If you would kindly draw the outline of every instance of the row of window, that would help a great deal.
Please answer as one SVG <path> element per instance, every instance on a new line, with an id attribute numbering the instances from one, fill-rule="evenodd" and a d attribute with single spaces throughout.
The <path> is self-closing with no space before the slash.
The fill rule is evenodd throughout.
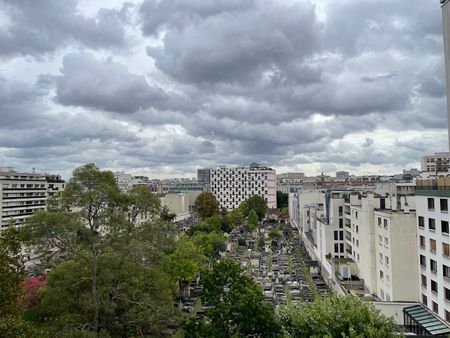
<path id="1" fill-rule="evenodd" d="M 430 279 L 430 287 L 432 292 L 436 294 L 439 294 L 439 287 L 438 283 L 434 280 Z M 442 287 L 444 296 L 447 301 L 450 301 L 450 289 L 446 288 L 447 287 Z M 426 288 L 428 285 L 426 276 L 422 274 L 421 277 L 421 282 L 422 286 Z"/>
<path id="2" fill-rule="evenodd" d="M 389 267 L 390 261 L 388 256 L 384 256 L 384 261 L 383 258 L 383 254 L 381 253 L 379 253 L 379 261 L 382 265 L 383 263 L 388 267 Z"/>
<path id="3" fill-rule="evenodd" d="M 449 234 L 449 222 L 447 221 L 441 220 L 441 232 L 444 234 Z M 433 218 L 428 218 L 428 229 L 432 231 L 436 231 L 436 220 Z M 418 224 L 419 228 L 425 228 L 425 220 L 423 216 L 419 216 L 418 219 Z"/>
<path id="4" fill-rule="evenodd" d="M 448 199 L 442 198 L 440 200 L 440 211 L 447 212 L 448 212 Z M 427 198 L 428 209 L 430 210 L 434 210 L 435 208 L 435 198 L 429 197 L 431 198 Z"/>
<path id="5" fill-rule="evenodd" d="M 447 243 L 442 243 L 442 255 L 448 257 L 450 257 L 450 245 Z M 435 253 L 437 249 L 437 241 L 433 239 L 429 239 L 429 247 L 431 252 Z M 419 242 L 420 246 L 422 249 L 426 249 L 426 241 L 425 237 L 420 235 L 419 238 Z"/>

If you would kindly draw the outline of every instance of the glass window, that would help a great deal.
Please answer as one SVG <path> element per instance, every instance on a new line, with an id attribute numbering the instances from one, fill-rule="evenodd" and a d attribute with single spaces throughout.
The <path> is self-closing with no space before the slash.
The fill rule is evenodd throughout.
<path id="1" fill-rule="evenodd" d="M 450 267 L 445 265 L 443 265 L 443 276 L 447 278 L 450 278 Z"/>
<path id="2" fill-rule="evenodd" d="M 446 199 L 440 199 L 440 210 L 446 212 L 448 211 L 448 200 Z"/>
<path id="3" fill-rule="evenodd" d="M 388 227 L 388 223 L 387 219 L 384 219 L 383 223 L 384 225 L 384 229 L 387 229 Z"/>
<path id="4" fill-rule="evenodd" d="M 427 201 L 428 205 L 428 209 L 430 210 L 434 210 L 434 198 L 428 198 Z"/>
<path id="5" fill-rule="evenodd" d="M 432 301 L 432 308 L 435 313 L 438 314 L 438 304 L 436 302 Z"/>
<path id="6" fill-rule="evenodd" d="M 423 228 L 424 226 L 424 217 L 420 216 L 418 218 L 418 223 L 419 227 Z"/>
<path id="7" fill-rule="evenodd" d="M 422 295 L 422 304 L 425 304 L 423 305 L 428 306 L 427 296 L 423 294 Z"/>
<path id="8" fill-rule="evenodd" d="M 426 287 L 427 285 L 427 277 L 425 275 L 421 274 L 421 284 Z"/>
<path id="9" fill-rule="evenodd" d="M 426 257 L 424 255 L 420 255 L 420 265 L 424 267 L 426 267 Z"/>
<path id="10" fill-rule="evenodd" d="M 432 280 L 431 281 L 431 290 L 436 293 L 438 293 L 438 285 L 436 281 Z"/>
<path id="11" fill-rule="evenodd" d="M 430 267 L 431 271 L 436 272 L 437 272 L 437 262 L 435 260 L 431 259 L 430 260 Z"/>
<path id="12" fill-rule="evenodd" d="M 436 229 L 435 224 L 435 219 L 431 218 L 430 217 L 428 221 L 429 225 L 429 230 L 434 230 Z"/>
<path id="13" fill-rule="evenodd" d="M 442 233 L 449 234 L 449 222 L 447 221 L 441 221 L 441 229 Z"/>
<path id="14" fill-rule="evenodd" d="M 425 237 L 420 235 L 419 238 L 420 247 L 424 248 L 426 247 L 425 242 Z"/>

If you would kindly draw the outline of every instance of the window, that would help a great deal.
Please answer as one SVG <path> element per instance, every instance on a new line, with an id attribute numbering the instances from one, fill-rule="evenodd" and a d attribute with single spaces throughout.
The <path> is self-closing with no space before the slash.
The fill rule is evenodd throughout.
<path id="1" fill-rule="evenodd" d="M 384 277 L 384 272 L 380 270 L 379 273 L 381 281 Z"/>
<path id="2" fill-rule="evenodd" d="M 431 218 L 429 218 L 429 230 L 431 230 L 435 231 L 435 219 Z"/>
<path id="3" fill-rule="evenodd" d="M 339 245 L 340 244 L 336 243 L 334 245 L 334 252 L 337 253 L 339 252 Z"/>
<path id="4" fill-rule="evenodd" d="M 387 256 L 385 256 L 385 262 L 386 266 L 389 266 L 389 257 Z"/>
<path id="5" fill-rule="evenodd" d="M 435 260 L 431 259 L 430 260 L 430 267 L 431 271 L 436 273 L 437 271 L 437 262 Z"/>
<path id="6" fill-rule="evenodd" d="M 381 227 L 382 221 L 382 220 L 379 216 L 378 218 L 378 226 Z"/>
<path id="7" fill-rule="evenodd" d="M 425 275 L 421 274 L 421 285 L 425 287 L 427 286 L 427 277 Z"/>
<path id="8" fill-rule="evenodd" d="M 383 224 L 384 222 L 384 229 L 387 229 L 388 227 L 388 223 L 387 219 L 384 219 Z"/>
<path id="9" fill-rule="evenodd" d="M 343 226 L 343 220 L 341 217 L 339 220 L 339 228 L 341 228 L 342 230 Z"/>
<path id="10" fill-rule="evenodd" d="M 380 263 L 383 263 L 383 254 L 381 253 L 379 253 L 379 259 Z"/>
<path id="11" fill-rule="evenodd" d="M 427 296 L 423 294 L 422 295 L 422 304 L 425 304 L 423 305 L 428 306 Z"/>
<path id="12" fill-rule="evenodd" d="M 442 246 L 443 251 L 443 255 L 449 257 L 450 255 L 450 248 L 449 244 L 445 243 L 443 243 Z"/>
<path id="13" fill-rule="evenodd" d="M 420 247 L 424 249 L 426 247 L 425 242 L 425 237 L 420 235 L 419 238 Z"/>
<path id="14" fill-rule="evenodd" d="M 339 252 L 344 253 L 344 244 L 342 243 L 339 244 L 340 250 L 341 251 Z"/>
<path id="15" fill-rule="evenodd" d="M 430 210 L 434 210 L 434 198 L 428 198 L 427 201 L 428 205 L 428 209 Z"/>
<path id="16" fill-rule="evenodd" d="M 450 311 L 449 313 L 446 309 L 445 312 L 445 320 L 448 322 L 450 322 Z"/>
<path id="17" fill-rule="evenodd" d="M 356 225 L 356 233 L 359 233 L 359 227 L 360 226 Z"/>
<path id="18" fill-rule="evenodd" d="M 447 212 L 448 210 L 448 200 L 446 199 L 440 199 L 440 210 L 444 212 Z"/>
<path id="19" fill-rule="evenodd" d="M 424 267 L 426 267 L 426 257 L 424 255 L 420 255 L 420 265 Z"/>
<path id="20" fill-rule="evenodd" d="M 359 247 L 359 240 L 357 238 L 356 242 L 356 246 Z"/>
<path id="21" fill-rule="evenodd" d="M 383 239 L 381 235 L 379 235 L 379 245 L 382 245 L 383 243 Z"/>
<path id="22" fill-rule="evenodd" d="M 424 217 L 420 216 L 418 218 L 418 225 L 420 228 L 424 228 Z"/>
<path id="23" fill-rule="evenodd" d="M 389 244 L 389 240 L 386 236 L 385 238 L 385 245 L 387 248 Z"/>
<path id="24" fill-rule="evenodd" d="M 343 231 L 339 231 L 339 240 L 344 240 L 344 235 Z"/>
<path id="25" fill-rule="evenodd" d="M 432 308 L 435 313 L 438 314 L 438 304 L 436 302 L 432 301 Z"/>
<path id="26" fill-rule="evenodd" d="M 341 206 L 338 207 L 339 216 L 343 216 L 343 207 Z"/>
<path id="27" fill-rule="evenodd" d="M 432 252 L 436 252 L 436 240 L 432 239 L 430 239 L 430 251 Z"/>
<path id="28" fill-rule="evenodd" d="M 445 265 L 443 265 L 443 276 L 447 278 L 450 278 L 450 267 Z"/>
<path id="29" fill-rule="evenodd" d="M 432 280 L 431 281 L 431 290 L 436 293 L 438 293 L 438 285 L 436 281 Z"/>
<path id="30" fill-rule="evenodd" d="M 444 291 L 445 297 L 446 300 L 450 301 L 450 289 L 448 289 L 444 287 Z"/>
<path id="31" fill-rule="evenodd" d="M 447 234 L 449 234 L 449 225 L 448 221 L 441 221 L 441 229 L 442 233 Z"/>
<path id="32" fill-rule="evenodd" d="M 338 231 L 334 231 L 334 240 L 338 240 L 339 239 L 338 236 Z"/>

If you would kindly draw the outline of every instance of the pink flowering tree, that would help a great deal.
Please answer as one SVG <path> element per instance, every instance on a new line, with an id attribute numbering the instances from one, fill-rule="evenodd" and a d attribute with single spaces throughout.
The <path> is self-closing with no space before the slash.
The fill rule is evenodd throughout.
<path id="1" fill-rule="evenodd" d="M 29 309 L 33 307 L 37 304 L 38 300 L 38 290 L 42 287 L 44 287 L 46 283 L 46 275 L 43 275 L 39 277 L 31 277 L 27 278 L 23 281 L 21 285 L 22 289 L 22 293 L 21 304 L 22 309 Z"/>

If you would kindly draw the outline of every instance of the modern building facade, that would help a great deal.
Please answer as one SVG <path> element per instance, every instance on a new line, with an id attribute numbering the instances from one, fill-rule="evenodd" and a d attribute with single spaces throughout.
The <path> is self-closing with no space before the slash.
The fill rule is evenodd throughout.
<path id="1" fill-rule="evenodd" d="M 211 169 L 207 168 L 203 169 L 198 169 L 197 172 L 197 181 L 204 184 L 208 185 L 210 184 L 211 174 Z"/>
<path id="2" fill-rule="evenodd" d="M 421 162 L 421 171 L 426 172 L 432 174 L 444 173 L 448 172 L 450 161 L 450 152 L 440 152 L 432 155 L 427 155 L 422 157 Z"/>
<path id="3" fill-rule="evenodd" d="M 58 175 L 47 175 L 34 172 L 30 173 L 23 173 L 17 172 L 11 167 L 0 167 L 0 212 L 1 218 L 0 229 L 10 226 L 21 226 L 36 210 L 45 210 L 48 198 L 53 196 L 64 189 L 64 183 Z"/>
<path id="4" fill-rule="evenodd" d="M 211 170 L 211 191 L 216 197 L 219 202 L 221 207 L 231 210 L 236 208 L 244 201 L 248 198 L 254 195 L 260 195 L 266 200 L 269 208 L 276 208 L 276 173 L 273 169 L 257 164 L 253 164 L 246 167 L 221 167 Z"/>

